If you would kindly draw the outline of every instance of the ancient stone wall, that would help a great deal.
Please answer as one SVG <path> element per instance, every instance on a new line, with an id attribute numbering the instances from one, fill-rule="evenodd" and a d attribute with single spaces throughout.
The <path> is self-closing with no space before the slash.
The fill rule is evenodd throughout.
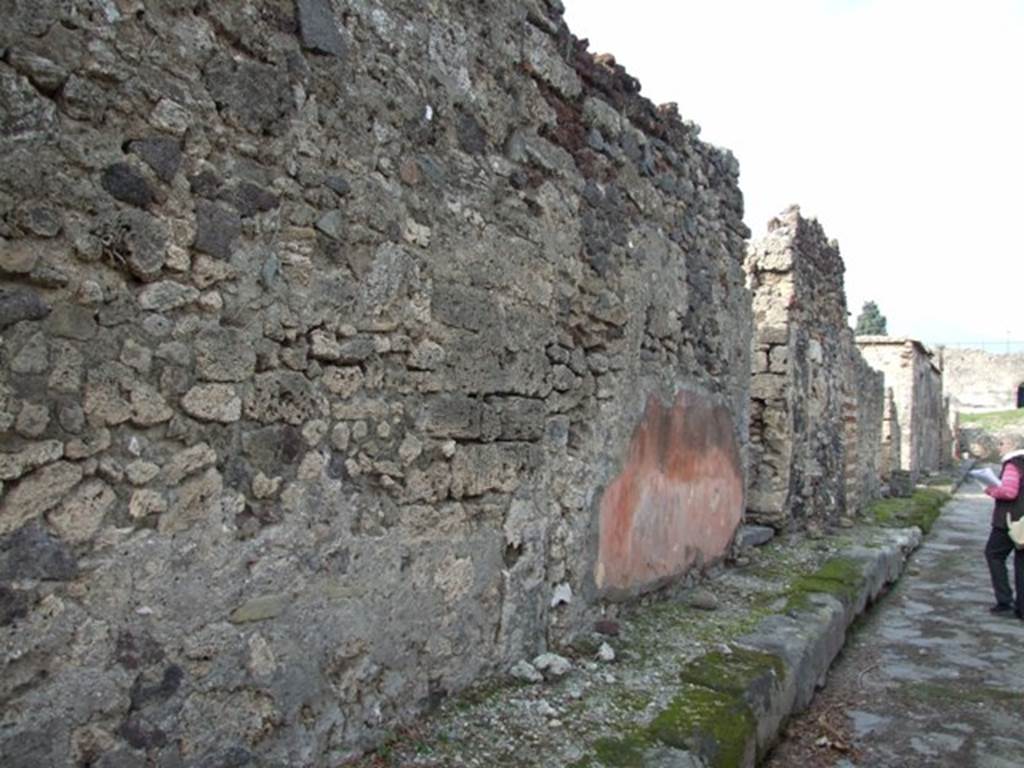
<path id="1" fill-rule="evenodd" d="M 948 403 L 943 391 L 943 372 L 937 360 L 932 356 L 929 361 L 929 365 L 925 368 L 924 387 L 920 397 L 922 405 L 921 411 L 923 438 L 919 445 L 919 461 L 923 469 L 931 471 L 950 465 L 952 456 L 952 443 L 949 430 Z"/>
<path id="2" fill-rule="evenodd" d="M 883 406 L 883 414 L 881 436 L 881 445 L 879 466 L 880 470 L 879 475 L 882 482 L 888 482 L 892 472 L 900 469 L 901 453 L 901 430 L 899 422 L 899 413 L 895 401 L 894 393 L 892 387 L 886 387 Z"/>
<path id="3" fill-rule="evenodd" d="M 894 403 L 900 428 L 900 468 L 911 473 L 912 480 L 916 480 L 920 473 L 933 471 L 949 464 L 951 451 L 946 408 L 943 392 L 943 372 L 929 350 L 919 342 L 906 338 L 877 336 L 857 336 L 857 343 L 868 363 L 885 374 L 886 385 L 892 389 Z"/>
<path id="4" fill-rule="evenodd" d="M 427 2 L 42 0 L 5 2 L 0 35 L 0 422 L 0 620 L 3 624 L 0 759 L 3 766 L 158 765 L 333 764 L 467 683 L 570 636 L 598 616 L 604 602 L 648 590 L 723 556 L 742 513 L 750 363 L 750 304 L 742 269 L 746 231 L 734 158 L 697 140 L 697 128 L 638 97 L 639 85 L 608 57 L 593 58 L 564 28 L 557 1 Z M 798 343 L 825 362 L 834 347 L 803 333 Z"/>
<path id="5" fill-rule="evenodd" d="M 960 444 L 960 412 L 953 407 L 951 398 L 946 394 L 943 399 L 943 404 L 945 415 L 942 437 L 945 452 L 950 464 L 956 464 L 962 457 L 963 451 Z M 943 384 L 945 381 L 945 375 L 943 370 Z"/>
<path id="6" fill-rule="evenodd" d="M 974 412 L 1008 410 L 1017 408 L 1020 388 L 1024 385 L 1024 354 L 993 354 L 981 350 L 944 348 L 939 351 L 943 372 L 945 393 L 951 398 L 950 408 L 962 412 Z"/>
<path id="7" fill-rule="evenodd" d="M 745 264 L 752 293 L 755 328 L 752 351 L 750 480 L 747 509 L 751 520 L 775 526 L 817 524 L 848 511 L 847 492 L 853 490 L 852 510 L 877 492 L 877 446 L 881 438 L 882 381 L 861 359 L 848 330 L 843 276 L 844 268 L 836 243 L 828 241 L 819 223 L 801 217 L 798 207 L 791 207 L 769 223 L 767 236 L 751 244 Z"/>
<path id="8" fill-rule="evenodd" d="M 864 510 L 865 506 L 878 497 L 884 462 L 883 444 L 885 400 L 884 373 L 873 368 L 866 362 L 856 346 L 852 330 L 847 325 L 842 332 L 845 364 L 843 368 L 844 419 L 843 445 L 846 470 L 846 510 L 850 515 Z"/>

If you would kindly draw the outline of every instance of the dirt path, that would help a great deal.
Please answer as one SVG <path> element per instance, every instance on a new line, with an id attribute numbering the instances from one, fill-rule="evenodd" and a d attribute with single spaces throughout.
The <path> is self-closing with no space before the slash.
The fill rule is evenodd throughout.
<path id="1" fill-rule="evenodd" d="M 1018 768 L 1024 764 L 1024 621 L 988 613 L 993 600 L 983 553 L 992 501 L 970 487 L 951 500 L 896 588 L 879 603 L 854 633 L 808 712 L 790 724 L 786 737 L 764 765 L 770 768 L 824 768 L 935 768 L 942 765 L 960 768 Z"/>

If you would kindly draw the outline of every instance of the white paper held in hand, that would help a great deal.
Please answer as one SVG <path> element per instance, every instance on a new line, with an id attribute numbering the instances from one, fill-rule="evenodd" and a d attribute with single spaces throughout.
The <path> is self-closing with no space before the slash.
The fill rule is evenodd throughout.
<path id="1" fill-rule="evenodd" d="M 984 487 L 998 486 L 1001 481 L 991 468 L 986 467 L 982 469 L 974 469 L 969 472 L 969 476 Z"/>

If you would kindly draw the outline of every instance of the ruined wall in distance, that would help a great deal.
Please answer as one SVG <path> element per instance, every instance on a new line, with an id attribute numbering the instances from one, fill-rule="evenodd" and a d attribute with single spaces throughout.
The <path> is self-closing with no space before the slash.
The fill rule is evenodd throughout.
<path id="1" fill-rule="evenodd" d="M 1018 407 L 1018 390 L 1024 383 L 1024 354 L 995 354 L 975 349 L 955 349 L 946 347 L 939 350 L 943 372 L 944 391 L 951 400 L 950 408 L 962 412 L 972 412 L 1010 410 Z"/>
<path id="2" fill-rule="evenodd" d="M 334 764 L 471 682 L 587 629 L 608 601 L 632 597 L 721 559 L 742 514 L 750 364 L 750 303 L 742 268 L 746 236 L 734 158 L 698 140 L 696 127 L 639 97 L 639 85 L 608 57 L 592 57 L 565 29 L 557 2 L 423 2 L 42 0 L 7 2 L 0 37 L 0 483 L 1 762 L 5 765 L 159 765 Z M 633 493 L 636 479 L 663 481 L 656 500 Z M 669 551 L 651 529 L 681 537 Z"/>
<path id="3" fill-rule="evenodd" d="M 893 470 L 900 470 L 901 444 L 901 428 L 899 422 L 899 413 L 895 401 L 894 393 L 892 387 L 886 387 L 885 392 L 881 435 L 882 439 L 879 464 L 881 481 L 888 482 Z"/>
<path id="4" fill-rule="evenodd" d="M 920 413 L 923 422 L 922 427 L 923 438 L 920 444 L 919 460 L 921 467 L 927 471 L 934 471 L 950 465 L 952 458 L 952 438 L 949 427 L 948 408 L 948 400 L 944 395 L 944 375 L 937 358 L 931 354 L 923 376 L 924 383 L 921 394 L 922 407 Z"/>
<path id="5" fill-rule="evenodd" d="M 803 218 L 795 205 L 769 222 L 767 235 L 750 244 L 745 264 L 753 297 L 754 333 L 752 352 L 750 478 L 747 507 L 750 520 L 778 527 L 820 525 L 856 508 L 877 491 L 877 453 L 866 446 L 880 439 L 882 382 L 862 361 L 848 329 L 842 262 L 836 243 L 828 241 L 818 221 Z M 847 493 L 857 497 L 848 505 Z"/>
<path id="6" fill-rule="evenodd" d="M 846 513 L 851 516 L 863 511 L 868 504 L 878 497 L 885 459 L 883 448 L 885 397 L 884 374 L 870 366 L 857 349 L 852 329 L 845 327 L 842 336 L 844 367 L 843 393 L 845 398 L 843 413 L 844 427 L 843 441 L 846 470 Z"/>
<path id="7" fill-rule="evenodd" d="M 857 344 L 868 363 L 884 373 L 886 385 L 892 389 L 894 406 L 900 431 L 899 468 L 910 473 L 913 481 L 921 474 L 934 471 L 949 464 L 951 459 L 951 437 L 948 432 L 947 406 L 943 394 L 943 371 L 929 349 L 916 340 L 899 337 L 873 336 L 857 336 Z"/>

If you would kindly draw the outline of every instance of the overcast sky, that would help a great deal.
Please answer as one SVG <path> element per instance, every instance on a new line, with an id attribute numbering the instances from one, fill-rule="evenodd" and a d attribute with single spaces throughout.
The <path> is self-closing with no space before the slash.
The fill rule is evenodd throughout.
<path id="1" fill-rule="evenodd" d="M 748 226 L 760 237 L 769 218 L 792 202 L 820 222 L 829 237 L 837 239 L 845 262 L 848 307 L 855 318 L 865 300 L 874 299 L 888 320 L 889 334 L 910 336 L 929 342 L 999 342 L 991 351 L 1001 351 L 1007 340 L 1024 341 L 1024 249 L 1019 229 L 1024 217 L 1024 0 L 662 0 L 565 0 L 567 22 L 577 37 L 588 38 L 592 52 L 608 52 L 643 84 L 643 94 L 656 103 L 678 102 L 680 114 L 702 126 L 701 139 L 731 149 L 739 160 Z"/>

